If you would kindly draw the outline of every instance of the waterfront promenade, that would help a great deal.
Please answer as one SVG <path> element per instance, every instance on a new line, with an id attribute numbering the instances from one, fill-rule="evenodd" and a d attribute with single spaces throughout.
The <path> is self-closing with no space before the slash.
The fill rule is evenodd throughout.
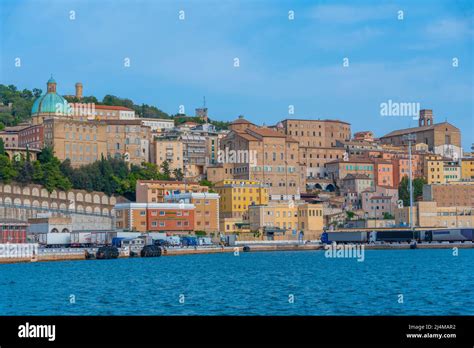
<path id="1" fill-rule="evenodd" d="M 269 243 L 261 244 L 253 242 L 247 242 L 241 241 L 239 245 L 223 247 L 222 246 L 202 247 L 181 247 L 163 248 L 162 256 L 172 256 L 227 253 L 258 252 L 287 251 L 310 251 L 325 250 L 325 245 L 317 243 L 300 244 L 292 243 Z M 82 260 L 86 260 L 86 252 L 95 252 L 95 248 L 66 248 L 56 249 L 40 248 L 38 254 L 33 257 L 0 257 L 0 264 L 12 263 L 35 262 L 61 261 Z M 463 243 L 418 243 L 416 249 L 450 249 L 454 248 L 463 249 L 474 249 L 474 243 L 467 242 Z M 410 249 L 409 243 L 386 243 L 384 244 L 364 244 L 365 250 L 399 250 Z M 129 258 L 129 254 L 120 249 L 119 258 Z"/>

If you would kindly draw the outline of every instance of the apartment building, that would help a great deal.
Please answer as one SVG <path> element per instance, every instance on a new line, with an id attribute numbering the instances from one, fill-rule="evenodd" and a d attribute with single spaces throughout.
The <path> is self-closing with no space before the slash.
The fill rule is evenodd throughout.
<path id="1" fill-rule="evenodd" d="M 323 208 L 322 204 L 312 204 L 300 202 L 276 201 L 271 201 L 266 205 L 253 205 L 249 207 L 249 220 L 251 232 L 260 232 L 265 234 L 267 238 L 273 239 L 275 235 L 282 234 L 291 239 L 292 234 L 297 239 L 301 231 L 306 239 L 317 239 L 323 231 Z"/>
<path id="2" fill-rule="evenodd" d="M 220 218 L 237 218 L 243 220 L 248 220 L 248 210 L 250 205 L 267 204 L 269 197 L 268 187 L 260 182 L 252 180 L 246 180 L 231 179 L 218 182 L 215 184 L 214 189 L 220 196 Z"/>
<path id="3" fill-rule="evenodd" d="M 349 174 L 360 174 L 367 175 L 370 179 L 375 179 L 374 170 L 374 164 L 372 160 L 365 159 L 361 159 L 353 158 L 346 161 L 342 160 L 337 160 L 327 163 L 326 166 L 329 178 L 337 181 L 341 180 Z"/>
<path id="4" fill-rule="evenodd" d="M 233 163 L 233 178 L 259 181 L 267 185 L 271 200 L 282 200 L 299 199 L 300 193 L 305 192 L 306 180 L 306 169 L 299 162 L 299 150 L 298 141 L 280 132 L 270 128 L 257 127 L 241 117 L 231 124 L 231 132 L 221 140 L 221 149 L 224 156 L 220 162 Z"/>
<path id="5" fill-rule="evenodd" d="M 132 164 L 139 165 L 144 162 L 150 162 L 149 151 L 149 146 L 151 134 L 149 127 L 142 126 L 140 120 L 134 119 L 108 119 L 105 121 L 106 127 L 107 156 L 118 158 L 122 158 L 126 161 Z"/>
<path id="6" fill-rule="evenodd" d="M 206 192 L 200 193 L 191 192 L 189 193 L 171 194 L 165 197 L 165 201 L 169 202 L 191 204 L 195 205 L 194 226 L 194 231 L 203 231 L 207 233 L 214 233 L 219 231 L 219 194 Z"/>
<path id="7" fill-rule="evenodd" d="M 149 232 L 170 232 L 176 234 L 188 234 L 194 231 L 194 221 L 195 207 L 193 204 L 179 203 L 120 203 L 115 205 L 116 223 L 116 229 L 126 231 Z"/>
<path id="8" fill-rule="evenodd" d="M 424 159 L 424 167 L 423 172 L 428 184 L 439 183 L 445 183 L 446 181 L 444 175 L 444 165 L 443 158 L 438 155 L 427 155 Z"/>
<path id="9" fill-rule="evenodd" d="M 462 180 L 474 180 L 474 158 L 463 158 L 461 164 L 461 176 Z"/>
<path id="10" fill-rule="evenodd" d="M 351 128 L 349 123 L 337 120 L 321 120 L 299 119 L 286 119 L 281 122 L 281 131 L 285 134 L 290 136 L 298 140 L 299 146 L 327 148 L 335 147 L 337 141 L 348 141 L 351 137 Z"/>
<path id="11" fill-rule="evenodd" d="M 152 149 L 151 154 L 152 162 L 159 166 L 165 161 L 168 161 L 171 172 L 176 169 L 181 169 L 184 174 L 183 147 L 183 143 L 179 139 L 175 138 L 161 137 L 157 137 L 152 143 Z"/>
<path id="12" fill-rule="evenodd" d="M 461 179 L 461 164 L 457 161 L 447 160 L 443 160 L 443 175 L 446 183 L 458 181 L 462 180 Z"/>
<path id="13" fill-rule="evenodd" d="M 306 171 L 306 178 L 326 178 L 327 174 L 326 163 L 339 159 L 343 159 L 346 152 L 345 148 L 337 147 L 326 148 L 320 147 L 315 147 L 299 146 L 299 161 L 301 165 L 305 167 Z"/>

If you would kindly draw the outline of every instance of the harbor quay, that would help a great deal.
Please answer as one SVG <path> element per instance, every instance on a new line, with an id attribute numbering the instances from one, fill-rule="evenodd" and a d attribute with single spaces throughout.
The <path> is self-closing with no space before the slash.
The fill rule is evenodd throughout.
<path id="1" fill-rule="evenodd" d="M 248 252 L 302 251 L 323 251 L 331 249 L 338 250 L 348 250 L 360 248 L 367 250 L 389 250 L 424 249 L 474 249 L 474 242 L 443 242 L 417 243 L 414 249 L 413 244 L 406 242 L 368 244 L 360 243 L 335 243 L 327 244 L 319 242 L 302 243 L 297 243 L 290 241 L 282 241 L 278 243 L 261 243 L 253 241 L 241 241 L 232 246 L 214 245 L 210 246 L 178 247 L 161 247 L 160 252 L 158 256 L 175 256 L 209 254 L 230 253 L 237 255 Z M 0 264 L 15 263 L 62 261 L 85 260 L 91 259 L 90 255 L 96 254 L 99 248 L 48 248 L 40 247 L 36 244 L 0 244 Z M 126 258 L 143 257 L 138 254 L 131 254 L 129 248 L 120 248 L 117 258 Z"/>

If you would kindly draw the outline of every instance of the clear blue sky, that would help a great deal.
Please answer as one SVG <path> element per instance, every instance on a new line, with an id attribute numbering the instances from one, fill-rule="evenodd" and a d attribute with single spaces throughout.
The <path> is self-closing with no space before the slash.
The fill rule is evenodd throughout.
<path id="1" fill-rule="evenodd" d="M 413 126 L 417 123 L 410 117 L 380 117 L 380 103 L 390 100 L 401 102 L 419 102 L 422 108 L 432 108 L 437 122 L 447 120 L 462 129 L 464 147 L 468 149 L 473 141 L 474 94 L 473 85 L 474 1 L 409 0 L 405 1 L 284 1 L 245 0 L 191 1 L 68 1 L 50 0 L 22 1 L 2 0 L 0 4 L 1 48 L 0 83 L 16 85 L 20 88 L 44 87 L 51 72 L 57 81 L 59 94 L 73 94 L 75 82 L 82 81 L 85 94 L 102 98 L 106 93 L 129 98 L 135 102 L 155 105 L 169 113 L 176 113 L 180 104 L 185 105 L 187 114 L 194 114 L 194 108 L 200 106 L 205 95 L 211 118 L 230 121 L 240 114 L 257 123 L 271 124 L 288 117 L 288 105 L 294 105 L 296 118 L 337 118 L 351 123 L 353 132 L 370 129 L 380 136 L 394 129 Z M 458 57 L 460 67 L 452 68 L 452 57 Z M 295 11 L 295 20 L 288 21 L 288 10 Z M 185 10 L 185 21 L 179 21 L 179 10 Z M 397 20 L 398 10 L 404 11 L 404 21 Z M 14 66 L 16 56 L 21 58 L 21 69 Z M 125 68 L 123 64 L 127 56 L 131 62 L 131 68 Z M 344 69 L 342 62 L 345 57 L 349 58 L 349 67 Z M 240 58 L 240 68 L 233 67 L 235 57 Z M 75 11 L 76 20 L 70 20 L 70 11 Z"/>

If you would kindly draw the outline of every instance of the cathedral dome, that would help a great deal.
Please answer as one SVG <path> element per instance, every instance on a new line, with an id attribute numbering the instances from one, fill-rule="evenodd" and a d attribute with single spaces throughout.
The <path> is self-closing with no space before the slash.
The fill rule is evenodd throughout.
<path id="1" fill-rule="evenodd" d="M 37 98 L 34 103 L 31 111 L 32 115 L 45 114 L 66 115 L 68 110 L 68 105 L 67 101 L 63 97 L 56 93 L 56 81 L 51 77 L 47 83 L 47 93 Z"/>

